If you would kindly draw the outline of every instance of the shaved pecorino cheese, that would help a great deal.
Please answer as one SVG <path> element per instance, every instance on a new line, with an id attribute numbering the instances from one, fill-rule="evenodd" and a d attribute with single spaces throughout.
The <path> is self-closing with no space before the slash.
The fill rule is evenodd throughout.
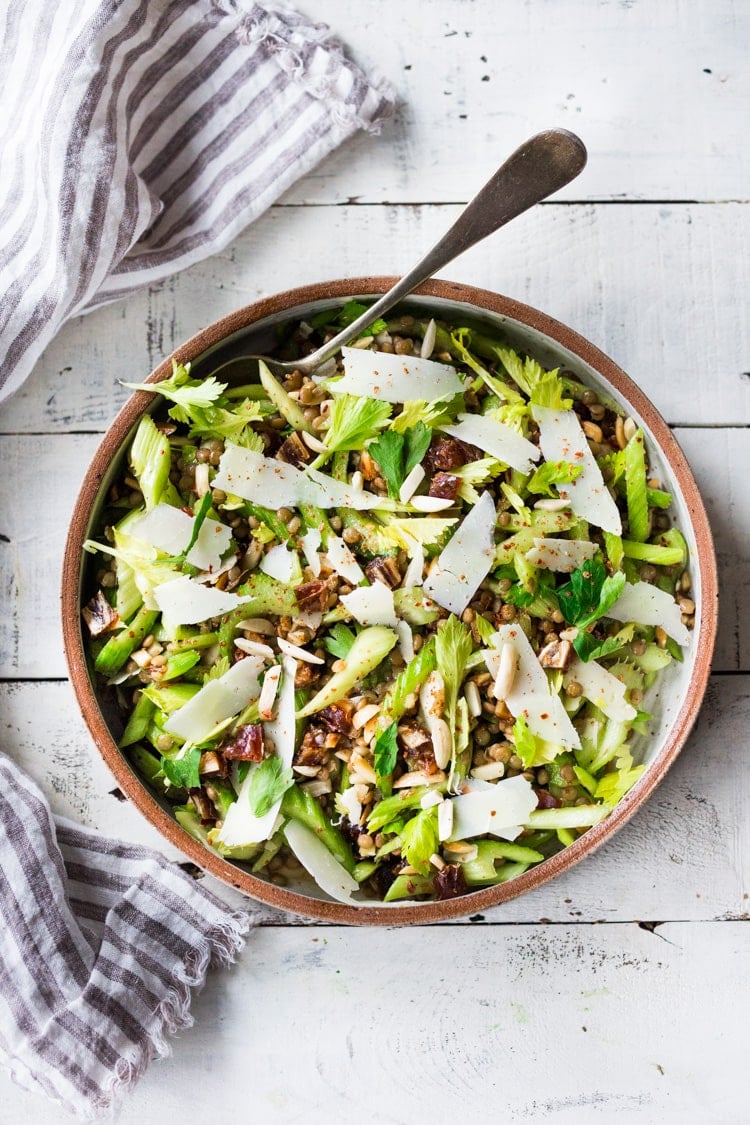
<path id="1" fill-rule="evenodd" d="M 195 519 L 184 511 L 171 505 L 161 503 L 133 521 L 128 528 L 129 534 L 171 555 L 180 555 L 187 547 L 192 537 Z M 215 520 L 206 518 L 201 525 L 197 539 L 186 556 L 186 561 L 202 571 L 214 571 L 221 567 L 221 558 L 228 548 L 231 540 L 231 528 Z"/>
<path id="2" fill-rule="evenodd" d="M 339 575 L 352 584 L 356 585 L 365 580 L 365 575 L 354 554 L 341 537 L 329 532 L 326 549 L 326 555 L 331 566 Z"/>
<path id="3" fill-rule="evenodd" d="M 575 410 L 557 410 L 547 407 L 533 406 L 533 414 L 540 428 L 540 446 L 546 461 L 564 461 L 583 469 L 574 481 L 556 485 L 560 497 L 568 501 L 574 513 L 579 517 L 612 534 L 621 535 L 622 525 L 618 508 L 604 481 L 601 471 L 589 447 L 587 439 Z"/>
<path id="4" fill-rule="evenodd" d="M 625 698 L 626 685 L 614 675 L 594 661 L 585 662 L 576 657 L 571 663 L 564 679 L 565 686 L 573 680 L 581 686 L 583 695 L 604 713 L 607 717 L 620 722 L 625 722 L 635 719 L 637 711 Z"/>
<path id="5" fill-rule="evenodd" d="M 534 566 L 558 572 L 568 573 L 578 568 L 593 557 L 597 549 L 597 545 L 587 540 L 571 540 L 548 538 L 535 538 L 533 548 L 526 552 L 525 559 Z"/>
<path id="6" fill-rule="evenodd" d="M 381 625 L 397 628 L 398 620 L 395 612 L 393 591 L 383 583 L 377 581 L 370 586 L 359 587 L 348 594 L 340 597 L 340 601 L 362 626 Z"/>
<path id="7" fill-rule="evenodd" d="M 438 557 L 432 571 L 423 584 L 425 592 L 440 605 L 456 614 L 462 614 L 494 563 L 494 533 L 496 518 L 494 502 L 490 493 L 484 492 L 478 501 L 461 523 L 450 541 Z"/>
<path id="8" fill-rule="evenodd" d="M 376 352 L 344 346 L 341 350 L 344 366 L 344 377 L 330 384 L 332 393 L 347 393 L 395 403 L 417 400 L 432 400 L 461 393 L 465 387 L 454 367 L 418 357 Z"/>
<path id="9" fill-rule="evenodd" d="M 672 595 L 648 583 L 639 582 L 632 584 L 626 584 L 618 600 L 607 611 L 607 616 L 614 620 L 647 625 L 659 626 L 680 645 L 685 646 L 689 643 L 690 633 L 681 620 L 681 610 Z"/>
<path id="10" fill-rule="evenodd" d="M 530 782 L 521 775 L 492 784 L 471 779 L 464 783 L 460 794 L 449 800 L 454 815 L 449 840 L 465 840 L 489 834 L 511 841 L 519 836 L 530 812 L 537 807 L 537 796 Z"/>
<path id="11" fill-rule="evenodd" d="M 170 626 L 197 624 L 211 618 L 225 614 L 252 598 L 229 593 L 201 583 L 187 576 L 182 576 L 154 588 L 153 594 L 155 602 Z"/>
<path id="12" fill-rule="evenodd" d="M 170 715 L 164 727 L 165 731 L 194 744 L 200 743 L 219 724 L 239 713 L 250 702 L 258 696 L 260 690 L 259 677 L 265 663 L 261 655 L 253 654 L 247 656 L 230 667 L 228 671 L 215 680 L 210 680 L 185 704 Z"/>
<path id="13" fill-rule="evenodd" d="M 479 448 L 504 463 L 525 474 L 531 473 L 532 463 L 540 458 L 540 450 L 533 444 L 511 427 L 488 415 L 468 414 L 461 414 L 457 423 L 441 426 L 442 430 L 457 439 Z"/>

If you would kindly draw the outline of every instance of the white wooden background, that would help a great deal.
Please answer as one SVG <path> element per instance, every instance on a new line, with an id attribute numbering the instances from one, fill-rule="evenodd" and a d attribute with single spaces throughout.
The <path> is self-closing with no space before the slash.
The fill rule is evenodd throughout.
<path id="1" fill-rule="evenodd" d="M 227 251 L 144 294 L 70 324 L 50 347 L 23 391 L 0 413 L 0 586 L 4 598 L 0 626 L 0 744 L 38 779 L 56 810 L 137 841 L 159 842 L 134 810 L 111 794 L 114 785 L 87 737 L 66 680 L 57 615 L 59 571 L 66 525 L 86 463 L 125 395 L 117 380 L 140 378 L 180 340 L 239 305 L 289 286 L 330 277 L 403 270 L 432 242 L 506 154 L 528 135 L 551 124 L 574 128 L 589 146 L 589 166 L 578 182 L 448 268 L 450 278 L 496 289 L 546 310 L 598 343 L 638 380 L 672 425 L 693 466 L 712 517 L 721 571 L 722 627 L 709 693 L 697 729 L 674 769 L 644 810 L 603 851 L 550 885 L 465 923 L 427 929 L 362 931 L 310 926 L 263 909 L 238 966 L 214 975 L 194 1007 L 196 1027 L 179 1038 L 172 1059 L 153 1066 L 121 1114 L 122 1125 L 170 1125 L 213 1117 L 255 1125 L 345 1120 L 408 1125 L 479 1122 L 739 1125 L 750 1120 L 744 1077 L 748 1047 L 750 728 L 750 461 L 749 218 L 750 6 L 743 0 L 382 0 L 376 5 L 307 0 L 300 7 L 335 26 L 361 61 L 377 64 L 398 88 L 401 108 L 380 138 L 357 137 L 295 188 Z M 0 1076 L 0 1124 L 54 1125 L 61 1114 Z"/>

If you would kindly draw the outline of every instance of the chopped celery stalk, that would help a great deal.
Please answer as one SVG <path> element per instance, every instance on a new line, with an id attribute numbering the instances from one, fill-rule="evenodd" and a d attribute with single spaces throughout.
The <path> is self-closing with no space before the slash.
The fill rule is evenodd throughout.
<path id="1" fill-rule="evenodd" d="M 143 695 L 150 699 L 160 711 L 168 715 L 178 710 L 197 694 L 200 689 L 199 685 L 190 683 L 177 683 L 164 686 L 150 685 L 143 689 Z"/>
<path id="2" fill-rule="evenodd" d="M 282 795 L 281 812 L 284 817 L 295 820 L 314 832 L 335 858 L 350 873 L 354 870 L 355 862 L 350 846 L 341 832 L 329 820 L 319 802 L 307 791 L 294 784 Z"/>
<path id="3" fill-rule="evenodd" d="M 116 569 L 117 583 L 115 595 L 115 610 L 122 621 L 127 621 L 131 619 L 142 605 L 142 597 L 135 580 L 135 573 L 132 567 L 120 558 L 116 558 Z"/>
<path id="4" fill-rule="evenodd" d="M 209 839 L 209 829 L 200 823 L 200 818 L 192 802 L 174 809 L 174 815 L 181 827 L 190 835 L 195 839 L 202 843 L 207 847 L 211 848 L 211 843 Z"/>
<path id="5" fill-rule="evenodd" d="M 180 652 L 174 653 L 169 656 L 160 682 L 164 682 L 182 677 L 200 661 L 200 653 L 194 649 Z"/>
<path id="6" fill-rule="evenodd" d="M 260 360 L 258 365 L 260 381 L 269 398 L 278 411 L 295 430 L 307 432 L 311 434 L 315 433 L 311 423 L 305 418 L 304 413 L 298 402 L 292 399 L 264 362 Z"/>
<path id="7" fill-rule="evenodd" d="M 104 675 L 111 676 L 120 670 L 125 664 L 130 656 L 140 645 L 145 638 L 151 631 L 159 616 L 158 611 L 151 611 L 142 607 L 131 622 L 122 630 L 113 635 L 99 652 L 95 660 L 95 669 Z"/>
<path id="8" fill-rule="evenodd" d="M 622 564 L 624 553 L 623 542 L 621 537 L 611 532 L 603 531 L 604 542 L 607 556 L 614 572 L 619 570 Z"/>
<path id="9" fill-rule="evenodd" d="M 147 509 L 151 509 L 159 503 L 168 487 L 171 464 L 171 453 L 168 437 L 159 431 L 149 414 L 142 417 L 133 440 L 130 452 L 130 464 L 134 474 L 139 483 Z"/>
<path id="10" fill-rule="evenodd" d="M 129 748 L 128 755 L 132 763 L 138 772 L 157 792 L 160 796 L 182 799 L 187 795 L 184 790 L 167 785 L 162 769 L 160 759 L 139 743 Z"/>
<path id="11" fill-rule="evenodd" d="M 180 651 L 185 650 L 187 651 L 208 648 L 218 643 L 219 637 L 219 633 L 201 633 L 193 636 L 176 639 L 173 643 L 177 645 Z"/>
<path id="12" fill-rule="evenodd" d="M 672 497 L 670 493 L 662 490 L 657 489 L 647 488 L 646 492 L 647 502 L 650 507 L 654 507 L 662 509 L 666 509 L 670 507 L 672 503 Z"/>
<path id="13" fill-rule="evenodd" d="M 398 548 L 385 532 L 382 526 L 376 520 L 364 513 L 349 508 L 338 508 L 337 513 L 342 522 L 344 529 L 353 529 L 359 533 L 360 538 L 353 547 L 354 552 L 366 558 L 371 558 L 394 555 L 398 553 Z"/>
<path id="14" fill-rule="evenodd" d="M 393 882 L 384 897 L 384 902 L 392 902 L 421 895 L 434 894 L 434 887 L 432 877 L 417 874 L 413 875 L 400 875 Z"/>
<path id="15" fill-rule="evenodd" d="M 276 513 L 269 509 L 249 502 L 245 502 L 242 507 L 243 514 L 247 517 L 253 517 L 267 527 L 280 542 L 285 542 L 291 537 L 287 526 Z"/>
<path id="16" fill-rule="evenodd" d="M 434 638 L 430 638 L 415 657 L 408 663 L 398 675 L 392 687 L 386 695 L 381 710 L 381 721 L 383 726 L 400 719 L 404 713 L 408 696 L 418 691 L 428 676 L 437 666 Z"/>
<path id="17" fill-rule="evenodd" d="M 372 875 L 377 868 L 377 864 L 373 861 L 369 860 L 365 860 L 356 864 L 352 872 L 353 876 L 358 883 L 362 883 Z"/>
<path id="18" fill-rule="evenodd" d="M 422 626 L 434 622 L 439 617 L 439 607 L 427 597 L 420 586 L 407 589 L 397 588 L 394 592 L 394 604 L 397 614 L 414 627 Z"/>
<path id="19" fill-rule="evenodd" d="M 255 572 L 236 591 L 242 596 L 249 596 L 251 600 L 242 604 L 222 617 L 222 622 L 218 636 L 218 643 L 222 653 L 231 653 L 235 635 L 241 622 L 249 618 L 272 614 L 277 616 L 294 614 L 297 610 L 297 602 L 293 588 L 261 572 Z"/>
<path id="20" fill-rule="evenodd" d="M 574 832 L 573 832 L 568 828 L 558 828 L 556 833 L 557 837 L 561 844 L 566 847 L 574 843 L 577 838 Z"/>
<path id="21" fill-rule="evenodd" d="M 678 564 L 684 567 L 687 563 L 688 553 L 687 544 L 683 535 L 678 529 L 674 527 L 658 536 L 658 543 L 665 548 L 679 549 L 682 554 Z"/>
<path id="22" fill-rule="evenodd" d="M 586 805 L 545 809 L 537 809 L 528 814 L 526 827 L 537 829 L 583 828 L 592 826 L 598 823 L 608 815 L 610 809 L 604 805 Z"/>
<path id="23" fill-rule="evenodd" d="M 146 696 L 141 693 L 129 717 L 124 731 L 118 743 L 120 748 L 126 748 L 146 737 L 156 707 L 155 703 Z"/>
<path id="24" fill-rule="evenodd" d="M 298 712 L 298 718 L 307 717 L 344 698 L 355 685 L 362 680 L 378 666 L 393 648 L 397 640 L 397 635 L 393 630 L 383 626 L 370 626 L 360 632 L 343 663 L 344 667 L 340 671 L 333 674 L 321 690 Z"/>
<path id="25" fill-rule="evenodd" d="M 647 539 L 649 531 L 649 519 L 647 498 L 646 467 L 643 431 L 639 429 L 628 442 L 624 451 L 626 496 L 631 539 L 637 542 L 643 542 Z"/>
<path id="26" fill-rule="evenodd" d="M 210 846 L 224 858 L 237 861 L 248 861 L 256 859 L 263 850 L 263 844 L 255 843 L 229 846 L 222 843 L 219 838 L 220 829 L 212 828 L 207 832 L 207 839 Z"/>
<path id="27" fill-rule="evenodd" d="M 477 842 L 477 857 L 460 865 L 467 886 L 496 885 L 510 880 L 521 874 L 532 864 L 540 862 L 545 858 L 540 852 L 524 846 L 485 840 Z M 502 861 L 496 866 L 496 860 Z"/>
<path id="28" fill-rule="evenodd" d="M 257 873 L 265 868 L 276 855 L 285 842 L 282 829 L 268 840 L 264 842 L 262 851 L 254 863 L 251 869 L 253 873 Z"/>
<path id="29" fill-rule="evenodd" d="M 230 807 L 236 802 L 236 794 L 234 789 L 230 782 L 219 778 L 206 779 L 206 785 L 211 790 L 210 796 L 221 820 L 224 820 Z"/>
<path id="30" fill-rule="evenodd" d="M 628 655 L 628 661 L 635 665 L 642 671 L 646 673 L 650 673 L 659 671 L 670 664 L 672 660 L 672 656 L 669 651 L 662 649 L 657 644 L 648 644 L 644 652 L 640 654 L 631 651 Z"/>
<path id="31" fill-rule="evenodd" d="M 320 530 L 322 545 L 325 550 L 331 529 L 327 514 L 324 510 L 308 503 L 299 503 L 299 509 L 305 524 L 308 529 L 315 529 Z"/>
<path id="32" fill-rule="evenodd" d="M 625 557 L 657 565 L 671 566 L 680 564 L 683 560 L 683 552 L 680 546 L 672 547 L 649 543 L 623 540 L 622 544 L 623 552 Z"/>

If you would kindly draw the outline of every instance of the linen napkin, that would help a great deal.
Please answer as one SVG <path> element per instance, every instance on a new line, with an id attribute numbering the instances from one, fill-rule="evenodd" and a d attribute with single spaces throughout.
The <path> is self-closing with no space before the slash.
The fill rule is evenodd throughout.
<path id="1" fill-rule="evenodd" d="M 387 84 L 350 63 L 327 29 L 286 8 L 233 0 L 0 0 L 0 72 L 4 76 L 0 116 L 0 293 L 0 401 L 18 389 L 63 321 L 159 280 L 222 248 L 296 180 L 359 128 L 375 131 L 394 103 Z M 251 916 L 232 912 L 180 869 L 153 851 L 111 840 L 62 820 L 54 820 L 40 791 L 11 761 L 0 756 L 0 1058 L 23 1085 L 42 1091 L 83 1119 L 108 1109 L 142 1074 L 150 1059 L 168 1053 L 167 1034 L 190 1025 L 190 990 L 202 984 L 209 965 L 229 963 L 242 946 Z"/>
<path id="2" fill-rule="evenodd" d="M 241 949 L 252 921 L 249 913 L 233 912 L 185 872 L 153 850 L 113 840 L 59 818 L 53 819 L 42 792 L 4 755 L 0 755 L 0 1056 L 19 1084 L 44 1093 L 80 1118 L 89 1119 L 111 1108 L 144 1071 L 151 1059 L 168 1054 L 167 1034 L 192 1025 L 189 1009 L 191 990 L 203 985 L 209 966 L 230 963 Z"/>
<path id="3" fill-rule="evenodd" d="M 311 22 L 290 9 L 237 0 L 0 0 L 0 72 L 3 76 L 0 129 L 3 170 L 0 191 L 0 402 L 19 387 L 64 320 L 151 284 L 223 248 L 286 189 L 359 128 L 375 131 L 394 104 L 390 88 L 378 75 L 366 75 L 348 60 L 326 26 Z"/>

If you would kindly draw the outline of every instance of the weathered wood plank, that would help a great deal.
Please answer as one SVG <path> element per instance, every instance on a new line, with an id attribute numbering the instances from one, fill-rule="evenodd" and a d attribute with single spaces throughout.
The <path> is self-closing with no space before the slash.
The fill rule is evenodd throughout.
<path id="1" fill-rule="evenodd" d="M 345 10 L 337 0 L 309 0 L 300 7 L 330 24 L 360 58 L 376 65 L 396 86 L 400 101 L 397 120 L 377 139 L 358 135 L 288 194 L 294 201 L 459 201 L 468 199 L 508 153 L 531 134 L 554 125 L 580 132 L 590 151 L 589 167 L 564 193 L 571 199 L 746 199 L 750 179 L 745 141 L 748 82 L 746 59 L 750 11 L 740 0 L 716 0 L 712 3 L 611 3 L 606 0 L 541 1 L 507 0 L 500 6 L 451 0 L 386 1 Z"/>
<path id="2" fill-rule="evenodd" d="M 0 678 L 58 678 L 66 675 L 60 636 L 58 590 L 65 536 L 80 482 L 100 438 L 92 434 L 0 436 L 0 458 L 5 469 L 0 486 L 0 586 L 5 599 L 5 611 L 0 617 Z M 721 571 L 722 621 L 714 667 L 718 670 L 750 671 L 750 622 L 742 611 L 750 586 L 750 567 L 743 529 L 750 519 L 750 502 L 741 484 L 750 476 L 750 443 L 745 429 L 681 429 L 677 431 L 707 499 L 714 528 Z"/>
<path id="3" fill-rule="evenodd" d="M 387 932 L 260 930 L 250 936 L 247 950 L 235 968 L 213 974 L 207 988 L 192 1004 L 197 1028 L 181 1036 L 172 1058 L 153 1065 L 118 1118 L 122 1125 L 183 1125 L 188 1098 L 191 1118 L 212 1119 L 219 1105 L 222 1119 L 282 1125 L 364 1119 L 386 1125 L 475 1121 L 593 1125 L 598 1122 L 741 1125 L 747 1118 L 743 1072 L 750 1043 L 746 1022 L 737 1010 L 747 1002 L 747 984 L 740 971 L 747 954 L 748 927 L 742 923 L 663 925 L 653 934 L 634 925 L 495 928 L 463 931 L 459 943 L 452 928 Z M 60 1112 L 1 1078 L 0 1085 L 7 1119 L 19 1125 L 57 1125 Z"/>
<path id="4" fill-rule="evenodd" d="M 503 292 L 545 310 L 590 338 L 638 380 L 670 422 L 750 424 L 750 368 L 750 332 L 735 295 L 750 290 L 750 205 L 547 206 L 531 212 L 451 265 L 445 272 L 452 279 Z M 68 324 L 49 347 L 24 389 L 3 409 L 0 426 L 2 432 L 51 432 L 106 429 L 127 394 L 117 380 L 139 381 L 173 348 L 209 322 L 264 295 L 328 277 L 404 271 L 455 219 L 458 207 L 414 207 L 275 208 L 244 233 L 233 247 L 151 290 Z"/>
<path id="5" fill-rule="evenodd" d="M 742 813 L 750 801 L 750 760 L 741 750 L 750 721 L 750 677 L 714 677 L 698 726 L 673 770 L 645 808 L 605 847 L 581 865 L 544 888 L 485 913 L 483 920 L 494 923 L 556 921 L 702 920 L 744 916 L 748 910 L 748 856 L 750 852 L 750 827 Z M 2 748 L 34 777 L 47 795 L 55 811 L 111 834 L 160 848 L 174 858 L 181 857 L 163 841 L 132 806 L 112 795 L 115 783 L 89 739 L 67 683 L 0 684 L 0 719 L 4 733 Z M 266 922 L 295 920 L 262 909 L 259 916 Z M 212 882 L 213 888 L 236 904 L 240 900 L 235 893 Z"/>

